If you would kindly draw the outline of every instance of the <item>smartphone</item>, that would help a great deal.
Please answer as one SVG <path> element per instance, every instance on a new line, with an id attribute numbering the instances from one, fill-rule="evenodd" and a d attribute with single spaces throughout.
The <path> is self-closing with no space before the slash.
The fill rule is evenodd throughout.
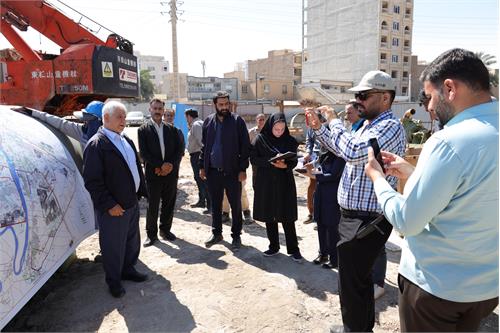
<path id="1" fill-rule="evenodd" d="M 377 161 L 381 167 L 384 173 L 385 173 L 385 170 L 383 161 L 378 142 L 376 138 L 371 138 L 370 140 L 369 138 L 369 143 L 373 150 Z"/>

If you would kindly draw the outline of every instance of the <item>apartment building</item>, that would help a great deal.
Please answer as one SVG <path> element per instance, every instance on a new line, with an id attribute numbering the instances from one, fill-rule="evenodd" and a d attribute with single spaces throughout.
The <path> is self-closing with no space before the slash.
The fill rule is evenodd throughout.
<path id="1" fill-rule="evenodd" d="M 397 82 L 397 95 L 408 96 L 410 83 L 412 34 L 413 28 L 413 0 L 308 0 L 304 9 L 306 20 L 305 45 L 307 55 L 303 67 L 302 84 L 319 83 L 323 80 L 357 83 L 366 72 L 376 69 L 386 72 L 392 76 Z"/>
<path id="2" fill-rule="evenodd" d="M 238 82 L 238 78 L 203 77 L 187 76 L 187 96 L 189 100 L 211 100 L 217 91 L 224 90 L 228 92 L 231 100 L 239 100 Z"/>
<path id="3" fill-rule="evenodd" d="M 233 72 L 225 73 L 223 77 L 234 77 L 239 79 L 240 100 L 282 100 L 293 99 L 294 93 L 294 86 L 301 83 L 302 67 L 301 53 L 288 49 L 282 50 L 272 50 L 268 52 L 267 58 L 252 60 L 248 60 L 243 64 L 238 64 Z"/>
<path id="4" fill-rule="evenodd" d="M 151 80 L 155 88 L 155 93 L 166 93 L 166 91 L 162 91 L 164 84 L 164 75 L 169 73 L 169 62 L 162 56 L 145 55 L 141 55 L 138 51 L 134 53 L 138 58 L 139 70 L 149 70 Z"/>

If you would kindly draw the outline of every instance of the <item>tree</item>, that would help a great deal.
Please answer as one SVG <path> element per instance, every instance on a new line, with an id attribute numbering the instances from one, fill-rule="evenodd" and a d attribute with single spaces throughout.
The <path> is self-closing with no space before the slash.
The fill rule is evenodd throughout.
<path id="1" fill-rule="evenodd" d="M 154 95 L 154 86 L 151 80 L 150 74 L 150 70 L 141 70 L 140 73 L 140 87 L 141 99 L 147 101 L 151 99 Z"/>
<path id="2" fill-rule="evenodd" d="M 490 71 L 489 78 L 490 76 L 490 84 L 493 86 L 497 87 L 499 82 L 499 78 L 497 73 L 493 71 L 490 70 L 492 65 L 497 63 L 496 58 L 494 55 L 487 54 L 483 52 L 476 52 L 475 55 L 481 59 L 485 65 Z"/>

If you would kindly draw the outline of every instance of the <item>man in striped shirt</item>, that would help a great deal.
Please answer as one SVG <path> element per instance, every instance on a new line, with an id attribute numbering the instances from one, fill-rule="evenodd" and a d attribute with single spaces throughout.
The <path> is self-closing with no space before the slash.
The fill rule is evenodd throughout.
<path id="1" fill-rule="evenodd" d="M 339 290 L 344 331 L 353 331 L 357 332 L 372 331 L 374 324 L 374 294 L 371 273 L 374 262 L 392 231 L 392 227 L 385 218 L 378 224 L 374 231 L 361 238 L 355 236 L 359 230 L 381 215 L 381 208 L 377 202 L 372 183 L 364 171 L 364 165 L 368 160 L 369 139 L 376 138 L 381 149 L 403 157 L 406 142 L 404 129 L 399 121 L 392 113 L 391 106 L 395 96 L 396 84 L 388 74 L 380 71 L 370 71 L 363 77 L 358 85 L 349 90 L 355 94 L 360 116 L 366 120 L 361 128 L 354 133 L 346 129 L 340 119 L 336 119 L 335 113 L 330 113 L 328 121 L 329 131 L 322 125 L 313 110 L 306 111 L 310 128 L 314 129 L 317 139 L 329 150 L 346 160 L 346 164 L 338 191 L 338 202 L 341 208 L 341 217 L 339 225 L 340 240 L 337 245 L 339 265 Z M 387 181 L 395 188 L 398 180 L 394 177 L 387 177 Z"/>

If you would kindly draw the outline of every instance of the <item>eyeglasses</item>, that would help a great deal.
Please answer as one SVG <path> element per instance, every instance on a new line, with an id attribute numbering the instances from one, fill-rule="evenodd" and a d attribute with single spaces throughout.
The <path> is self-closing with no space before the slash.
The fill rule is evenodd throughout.
<path id="1" fill-rule="evenodd" d="M 366 101 L 371 95 L 379 93 L 385 93 L 385 91 L 369 91 L 367 92 L 359 92 L 354 94 L 355 98 L 360 100 L 361 101 Z"/>

